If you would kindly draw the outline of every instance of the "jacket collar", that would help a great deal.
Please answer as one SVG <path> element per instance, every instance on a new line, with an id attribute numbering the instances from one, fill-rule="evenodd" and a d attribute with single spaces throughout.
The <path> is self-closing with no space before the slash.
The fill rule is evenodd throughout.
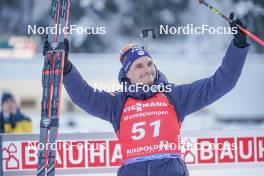
<path id="1" fill-rule="evenodd" d="M 132 87 L 131 84 L 126 75 L 123 69 L 121 68 L 119 72 L 119 76 L 118 77 L 119 81 L 123 86 L 123 93 L 130 97 L 137 99 L 142 100 L 150 98 L 156 94 L 156 93 L 161 91 L 159 90 L 166 85 L 167 83 L 168 85 L 168 81 L 165 75 L 156 68 L 157 73 L 153 85 L 152 84 L 153 88 L 151 90 L 150 88 L 151 86 L 144 85 L 148 87 L 149 87 L 148 91 L 144 91 L 142 87 L 137 88 L 137 91 L 136 89 L 133 85 Z M 130 88 L 127 87 L 131 86 L 130 87 Z"/>

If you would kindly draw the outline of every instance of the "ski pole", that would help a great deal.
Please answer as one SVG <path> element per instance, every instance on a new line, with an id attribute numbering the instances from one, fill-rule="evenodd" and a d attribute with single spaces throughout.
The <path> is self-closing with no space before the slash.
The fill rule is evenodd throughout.
<path id="1" fill-rule="evenodd" d="M 143 29 L 141 35 L 145 41 L 145 45 L 147 52 L 149 49 L 148 34 L 148 32 L 151 32 L 152 34 L 152 38 L 155 39 L 156 39 L 156 32 L 155 28 L 146 28 L 148 29 Z"/>
<path id="2" fill-rule="evenodd" d="M 199 3 L 202 4 L 211 9 L 211 11 L 218 15 L 219 15 L 229 22 L 230 23 L 233 21 L 226 16 L 219 10 L 212 6 L 207 2 L 204 0 L 198 0 Z M 259 38 L 252 33 L 251 32 L 240 25 L 238 24 L 235 25 L 244 33 L 252 39 L 264 47 L 264 41 Z"/>

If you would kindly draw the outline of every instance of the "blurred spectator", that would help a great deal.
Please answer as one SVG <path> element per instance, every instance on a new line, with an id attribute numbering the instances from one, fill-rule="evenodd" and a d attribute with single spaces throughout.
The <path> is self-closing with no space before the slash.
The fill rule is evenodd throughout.
<path id="1" fill-rule="evenodd" d="M 32 123 L 30 119 L 21 113 L 12 94 L 10 93 L 3 93 L 1 101 L 1 105 L 0 122 L 0 133 L 31 133 L 32 131 Z"/>

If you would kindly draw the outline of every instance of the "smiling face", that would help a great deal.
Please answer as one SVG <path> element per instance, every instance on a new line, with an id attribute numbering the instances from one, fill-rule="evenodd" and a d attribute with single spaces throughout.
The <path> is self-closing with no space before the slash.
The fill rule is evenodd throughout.
<path id="1" fill-rule="evenodd" d="M 141 57 L 135 61 L 133 63 L 130 67 L 126 75 L 129 80 L 130 80 L 131 84 L 142 84 L 151 86 L 154 82 L 154 80 L 156 76 L 156 69 L 153 62 L 151 58 L 146 56 L 142 56 L 144 57 Z"/>

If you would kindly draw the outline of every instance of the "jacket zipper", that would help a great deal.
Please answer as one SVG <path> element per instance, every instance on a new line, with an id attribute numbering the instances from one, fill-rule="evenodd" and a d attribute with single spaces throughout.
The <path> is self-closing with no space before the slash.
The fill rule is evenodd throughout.
<path id="1" fill-rule="evenodd" d="M 151 165 L 150 161 L 147 161 L 147 174 L 145 175 L 150 176 L 151 176 Z"/>

